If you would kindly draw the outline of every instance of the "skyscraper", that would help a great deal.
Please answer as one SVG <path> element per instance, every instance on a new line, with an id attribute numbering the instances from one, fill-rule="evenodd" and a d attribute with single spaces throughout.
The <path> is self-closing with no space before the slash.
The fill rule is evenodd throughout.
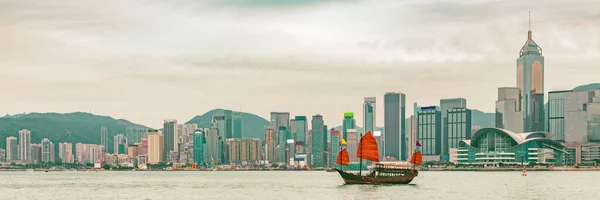
<path id="1" fill-rule="evenodd" d="M 59 156 L 57 156 L 61 159 L 62 163 L 73 163 L 74 161 L 73 147 L 72 143 L 59 143 Z"/>
<path id="2" fill-rule="evenodd" d="M 413 115 L 412 115 L 408 118 L 407 129 L 407 160 L 411 160 L 412 154 L 417 151 L 416 150 L 417 132 L 418 126 L 417 122 L 417 118 Z"/>
<path id="3" fill-rule="evenodd" d="M 306 140 L 308 133 L 307 134 L 308 128 L 307 120 L 306 116 L 295 116 L 295 118 L 294 119 L 290 121 L 290 128 L 292 132 L 292 138 L 303 143 L 306 143 Z"/>
<path id="4" fill-rule="evenodd" d="M 542 48 L 535 43 L 532 38 L 531 28 L 528 32 L 528 36 L 526 41 L 519 53 L 519 57 L 517 60 L 517 86 L 520 90 L 522 99 L 521 99 L 521 111 L 523 112 L 524 128 L 522 132 L 543 131 L 543 122 L 544 116 L 543 109 L 538 108 L 543 108 L 544 82 L 544 58 L 542 54 Z"/>
<path id="5" fill-rule="evenodd" d="M 341 142 L 341 138 L 340 131 L 336 130 L 331 130 L 330 132 L 331 136 L 331 140 L 330 143 L 331 147 L 330 152 L 330 162 L 333 166 L 337 166 L 336 163 L 338 156 L 338 154 L 341 150 L 341 146 L 340 148 Z"/>
<path id="6" fill-rule="evenodd" d="M 127 127 L 125 136 L 127 139 L 128 145 L 132 145 L 138 143 L 140 143 L 144 135 L 147 131 L 147 129 L 146 128 L 138 127 Z"/>
<path id="7" fill-rule="evenodd" d="M 266 126 L 265 128 L 264 126 L 265 136 L 265 148 L 264 146 L 265 152 L 265 159 L 269 161 L 269 163 L 274 163 L 278 162 L 277 148 L 277 144 L 278 142 L 276 139 L 277 131 L 275 127 L 271 126 Z"/>
<path id="8" fill-rule="evenodd" d="M 222 145 L 223 147 L 223 138 L 220 134 L 219 125 L 215 116 L 212 120 L 209 128 L 205 130 L 207 145 L 207 156 L 206 160 L 212 164 L 214 159 L 214 163 L 219 164 L 220 164 L 222 160 L 221 160 L 223 152 Z"/>
<path id="9" fill-rule="evenodd" d="M 171 119 L 173 120 L 164 120 L 163 133 L 164 146 L 163 153 L 163 160 L 168 161 L 176 159 L 177 158 L 171 158 L 172 153 L 177 152 L 178 152 L 179 148 L 179 138 L 177 130 L 177 120 Z"/>
<path id="10" fill-rule="evenodd" d="M 437 106 L 430 106 L 426 107 L 421 107 L 418 113 L 417 126 L 417 138 L 421 145 L 422 144 L 421 151 L 423 155 L 430 155 L 439 156 L 442 152 L 441 144 L 442 142 L 441 130 L 442 125 L 441 120 L 441 112 L 439 111 Z"/>
<path id="11" fill-rule="evenodd" d="M 148 144 L 148 156 L 147 156 L 149 165 L 150 164 L 157 164 L 161 162 L 163 162 L 164 152 L 163 154 L 164 148 L 163 149 L 164 145 L 163 135 L 157 130 L 148 130 L 147 134 Z"/>
<path id="12" fill-rule="evenodd" d="M 363 107 L 363 119 L 364 133 L 372 132 L 373 133 L 375 131 L 376 127 L 376 98 L 374 97 L 366 97 L 364 98 Z"/>
<path id="13" fill-rule="evenodd" d="M 405 127 L 405 94 L 396 92 L 389 92 L 384 95 L 384 155 L 387 157 L 391 157 L 402 160 L 406 160 Z"/>
<path id="14" fill-rule="evenodd" d="M 290 116 L 289 112 L 272 112 L 270 113 L 271 119 L 271 124 L 269 124 L 277 129 L 277 130 L 282 126 L 286 127 L 286 131 L 290 129 Z M 276 140 L 279 141 L 279 140 L 276 135 Z"/>
<path id="15" fill-rule="evenodd" d="M 458 148 L 459 142 L 463 140 L 467 140 L 471 139 L 472 123 L 471 110 L 466 108 L 452 108 L 447 110 L 445 119 L 444 123 L 443 142 L 446 144 L 442 146 L 442 154 L 445 158 L 443 159 L 448 161 L 449 151 L 450 148 Z"/>
<path id="16" fill-rule="evenodd" d="M 10 136 L 6 138 L 6 160 L 7 162 L 16 161 L 19 159 L 18 154 L 19 150 L 18 147 L 17 138 L 12 136 Z"/>
<path id="17" fill-rule="evenodd" d="M 447 132 L 445 131 L 449 129 L 448 126 L 448 120 L 447 116 L 448 110 L 456 108 L 466 108 L 466 99 L 462 98 L 451 98 L 447 99 L 441 99 L 440 101 L 440 105 L 442 121 L 442 130 L 441 134 L 444 139 L 442 141 L 441 145 L 442 151 L 442 155 L 448 155 L 448 137 L 449 137 Z"/>
<path id="18" fill-rule="evenodd" d="M 326 150 L 325 146 L 327 142 L 325 134 L 327 130 L 324 124 L 323 116 L 318 114 L 313 116 L 312 115 L 311 127 L 312 125 L 312 130 L 310 138 L 311 138 L 309 154 L 313 157 L 311 161 L 313 166 L 318 166 L 325 167 L 327 161 L 326 154 L 325 155 Z"/>
<path id="19" fill-rule="evenodd" d="M 555 134 L 551 139 L 561 142 L 565 142 L 565 93 L 573 92 L 570 90 L 566 91 L 550 91 L 548 94 L 548 101 L 547 108 L 548 120 L 546 124 L 547 126 L 547 132 Z"/>
<path id="20" fill-rule="evenodd" d="M 350 112 L 346 112 L 345 114 L 344 112 L 343 126 L 343 130 L 342 128 L 343 134 L 343 138 L 346 139 L 348 138 L 348 131 L 346 130 L 352 129 L 356 129 L 356 122 L 354 118 L 354 113 Z"/>
<path id="21" fill-rule="evenodd" d="M 206 150 L 206 139 L 204 130 L 200 129 L 197 129 L 193 134 L 193 141 L 194 147 L 193 145 L 194 153 L 194 162 L 198 164 L 199 165 L 203 165 L 207 162 L 206 157 L 205 148 Z"/>
<path id="22" fill-rule="evenodd" d="M 240 112 L 233 112 L 233 138 L 242 138 L 242 129 L 243 131 L 242 113 Z"/>
<path id="23" fill-rule="evenodd" d="M 520 89 L 516 87 L 502 87 L 498 89 L 498 98 L 496 102 L 495 123 L 496 128 L 500 128 L 508 130 L 513 132 L 518 133 L 523 131 L 523 114 L 521 111 L 520 100 Z"/>
<path id="24" fill-rule="evenodd" d="M 101 140 L 101 144 L 99 144 L 103 146 L 103 149 L 104 147 L 103 153 L 108 153 L 108 147 L 109 149 L 108 142 L 108 131 L 106 127 L 102 126 L 101 129 L 101 135 L 100 133 Z"/>
<path id="25" fill-rule="evenodd" d="M 28 129 L 23 129 L 19 131 L 19 151 L 20 159 L 21 161 L 30 162 L 32 161 L 31 152 L 32 154 L 31 143 L 31 133 Z"/>
<path id="26" fill-rule="evenodd" d="M 128 138 L 127 138 L 122 134 L 118 134 L 114 136 L 114 144 L 113 142 L 114 148 L 114 154 L 127 154 L 128 142 L 127 143 Z"/>

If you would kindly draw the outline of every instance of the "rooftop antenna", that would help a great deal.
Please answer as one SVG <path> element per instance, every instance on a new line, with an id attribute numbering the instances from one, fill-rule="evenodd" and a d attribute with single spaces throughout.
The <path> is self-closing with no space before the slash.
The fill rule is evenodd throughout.
<path id="1" fill-rule="evenodd" d="M 528 36 L 528 40 L 531 40 L 532 38 L 531 23 L 531 11 L 529 11 L 529 25 Z"/>

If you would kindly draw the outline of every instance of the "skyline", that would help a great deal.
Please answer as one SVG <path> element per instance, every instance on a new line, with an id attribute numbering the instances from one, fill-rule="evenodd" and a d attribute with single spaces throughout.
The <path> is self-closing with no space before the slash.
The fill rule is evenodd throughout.
<path id="1" fill-rule="evenodd" d="M 73 112 L 80 111 L 120 118 L 159 129 L 164 119 L 188 120 L 215 108 L 221 108 L 253 113 L 267 119 L 270 112 L 290 112 L 290 116 L 322 114 L 326 124 L 341 125 L 344 112 L 354 112 L 358 125 L 362 126 L 362 103 L 364 97 L 377 97 L 377 127 L 383 126 L 383 95 L 387 92 L 401 92 L 406 94 L 406 117 L 413 113 L 411 103 L 418 102 L 420 106 L 438 105 L 441 98 L 466 98 L 468 108 L 493 112 L 498 87 L 516 86 L 516 61 L 519 49 L 527 39 L 528 11 L 532 13 L 531 23 L 534 40 L 544 48 L 546 91 L 570 89 L 578 85 L 599 82 L 594 75 L 600 73 L 600 69 L 593 66 L 600 62 L 600 27 L 600 5 L 592 1 L 583 0 L 574 2 L 547 1 L 514 2 L 498 1 L 490 2 L 472 1 L 456 3 L 433 1 L 420 2 L 372 1 L 290 1 L 254 0 L 252 4 L 238 0 L 193 2 L 184 0 L 176 2 L 142 1 L 119 2 L 65 1 L 63 6 L 34 1 L 0 2 L 0 65 L 4 73 L 0 74 L 0 88 L 9 98 L 0 99 L 0 109 L 3 113 L 14 114 L 26 112 Z M 170 90 L 172 95 L 163 95 Z"/>

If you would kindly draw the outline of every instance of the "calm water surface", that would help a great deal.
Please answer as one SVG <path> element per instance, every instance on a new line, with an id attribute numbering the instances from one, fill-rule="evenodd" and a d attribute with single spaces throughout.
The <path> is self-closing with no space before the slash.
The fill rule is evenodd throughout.
<path id="1" fill-rule="evenodd" d="M 522 177 L 519 172 L 421 172 L 411 185 L 389 186 L 355 185 L 343 185 L 342 180 L 337 173 L 317 172 L 311 172 L 48 172 L 0 172 L 0 199 L 120 199 L 310 199 L 314 200 L 329 199 L 481 199 L 600 199 L 600 190 L 597 183 L 600 179 L 600 172 L 529 172 L 527 177 Z"/>

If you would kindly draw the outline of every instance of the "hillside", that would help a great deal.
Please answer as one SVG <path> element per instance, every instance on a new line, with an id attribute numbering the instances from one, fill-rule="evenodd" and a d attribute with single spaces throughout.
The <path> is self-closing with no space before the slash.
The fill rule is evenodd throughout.
<path id="1" fill-rule="evenodd" d="M 583 91 L 596 90 L 600 90 L 600 83 L 590 83 L 592 84 L 581 85 L 574 88 L 573 87 L 573 91 Z"/>
<path id="2" fill-rule="evenodd" d="M 103 125 L 108 128 L 109 147 L 111 147 L 113 142 L 112 138 L 119 133 L 125 133 L 126 127 L 144 127 L 144 126 L 132 123 L 126 120 L 120 119 L 116 119 L 106 116 L 93 115 L 89 113 L 76 112 L 63 114 L 57 113 L 36 113 L 22 114 L 11 116 L 5 116 L 0 118 L 0 148 L 5 148 L 6 144 L 6 137 L 10 136 L 14 136 L 18 138 L 18 130 L 27 129 L 31 131 L 31 143 L 39 143 L 44 137 L 49 139 L 56 144 L 60 142 L 75 142 L 100 144 L 100 129 Z M 70 130 L 72 135 L 72 141 L 66 133 L 66 129 Z M 110 153 L 112 148 L 108 148 Z"/>
<path id="3" fill-rule="evenodd" d="M 264 141 L 264 127 L 269 125 L 270 122 L 263 118 L 254 114 L 242 112 L 242 137 L 247 138 L 260 138 Z M 225 109 L 214 109 L 208 112 L 207 112 L 202 115 L 199 115 L 186 122 L 186 124 L 196 123 L 201 128 L 209 128 L 211 119 L 216 115 L 221 115 Z"/>

